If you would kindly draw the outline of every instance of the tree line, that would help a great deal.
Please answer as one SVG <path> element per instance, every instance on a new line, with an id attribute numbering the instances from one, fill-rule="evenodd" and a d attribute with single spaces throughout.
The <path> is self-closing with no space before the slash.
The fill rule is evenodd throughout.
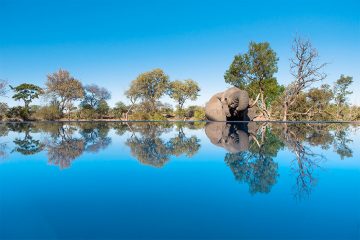
<path id="1" fill-rule="evenodd" d="M 106 89 L 97 85 L 84 85 L 67 71 L 62 69 L 49 75 L 43 88 L 34 84 L 24 83 L 14 87 L 10 85 L 14 100 L 23 102 L 23 105 L 9 108 L 6 103 L 0 103 L 0 119 L 44 120 L 71 119 L 90 119 L 153 120 L 183 120 L 187 119 L 196 120 L 205 120 L 204 106 L 195 106 L 183 107 L 187 101 L 195 101 L 199 95 L 200 91 L 199 83 L 191 79 L 170 81 L 169 77 L 161 68 L 142 73 L 132 82 L 124 94 L 127 98 L 129 103 L 117 102 L 114 107 L 110 108 L 107 101 L 111 98 L 110 92 Z M 298 37 L 293 40 L 292 50 L 293 56 L 290 60 L 290 71 L 292 78 L 290 84 L 286 85 L 279 84 L 275 75 L 278 70 L 278 62 L 279 58 L 268 42 L 251 42 L 247 52 L 236 55 L 224 75 L 225 82 L 231 85 L 248 91 L 256 108 L 257 115 L 256 120 L 298 120 L 321 121 L 337 120 L 354 121 L 360 120 L 360 107 L 349 105 L 348 98 L 353 92 L 349 90 L 354 79 L 350 76 L 342 75 L 331 85 L 324 83 L 327 75 L 324 70 L 327 63 L 321 63 L 317 49 L 313 47 L 310 41 Z M 164 103 L 159 100 L 166 95 L 171 98 L 177 104 L 175 110 L 170 103 Z M 6 95 L 8 83 L 4 81 L 0 81 L 0 95 Z M 32 101 L 40 97 L 44 98 L 46 104 L 41 106 L 31 105 Z"/>
<path id="2" fill-rule="evenodd" d="M 179 119 L 194 118 L 200 120 L 204 119 L 204 112 L 203 108 L 196 106 L 184 107 L 185 102 L 189 100 L 196 100 L 199 95 L 200 89 L 198 83 L 190 79 L 170 81 L 168 76 L 160 69 L 155 69 L 151 71 L 140 74 L 136 79 L 132 81 L 128 90 L 124 93 L 131 103 L 127 105 L 121 101 L 116 103 L 114 108 L 110 108 L 107 101 L 111 98 L 111 93 L 105 88 L 94 84 L 88 85 L 83 85 L 81 81 L 72 76 L 67 70 L 60 69 L 58 71 L 48 75 L 45 84 L 45 88 L 33 84 L 23 83 L 14 87 L 9 85 L 13 93 L 12 98 L 17 101 L 22 101 L 23 105 L 9 108 L 6 103 L 0 103 L 1 115 L 1 119 L 16 120 L 16 119 L 27 120 L 90 119 L 88 120 L 99 119 L 145 120 L 165 120 L 169 118 Z M 162 103 L 159 99 L 167 95 L 177 103 L 175 111 L 171 105 Z M 44 106 L 31 105 L 32 101 L 41 97 L 47 102 Z M 7 83 L 3 80 L 0 85 L 2 96 L 6 95 L 6 91 Z"/>

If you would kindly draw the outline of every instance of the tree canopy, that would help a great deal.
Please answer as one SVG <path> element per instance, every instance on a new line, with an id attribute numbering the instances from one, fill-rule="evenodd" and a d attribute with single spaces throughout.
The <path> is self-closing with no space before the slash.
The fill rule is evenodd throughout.
<path id="1" fill-rule="evenodd" d="M 71 76 L 69 72 L 61 69 L 56 72 L 47 76 L 47 81 L 46 83 L 47 89 L 46 93 L 53 99 L 53 102 L 56 102 L 59 108 L 59 110 L 62 114 L 68 104 L 74 101 L 79 100 L 84 96 L 84 92 L 83 87 L 80 81 Z"/>
<path id="2" fill-rule="evenodd" d="M 277 64 L 278 60 L 275 52 L 271 48 L 269 42 L 258 43 L 250 42 L 248 51 L 245 53 L 236 55 L 228 70 L 224 74 L 225 82 L 239 88 L 247 90 L 251 97 L 255 98 L 258 94 L 260 98 L 260 102 L 259 106 L 263 113 L 264 117 L 269 118 L 271 113 L 268 110 L 269 105 L 282 90 L 281 86 L 277 82 L 276 78 L 273 76 L 278 70 Z"/>
<path id="3" fill-rule="evenodd" d="M 187 99 L 188 100 L 196 100 L 199 95 L 200 89 L 200 88 L 196 82 L 190 79 L 187 79 L 189 80 L 181 81 L 177 80 L 170 83 L 169 94 L 169 96 L 177 102 L 179 109 L 183 109 L 183 106 Z"/>
<path id="4" fill-rule="evenodd" d="M 44 93 L 43 89 L 33 84 L 24 83 L 15 87 L 11 87 L 11 88 L 15 93 L 12 98 L 17 101 L 20 100 L 24 101 L 26 111 L 27 110 L 29 109 L 29 105 L 34 99 L 39 98 L 40 95 Z"/>

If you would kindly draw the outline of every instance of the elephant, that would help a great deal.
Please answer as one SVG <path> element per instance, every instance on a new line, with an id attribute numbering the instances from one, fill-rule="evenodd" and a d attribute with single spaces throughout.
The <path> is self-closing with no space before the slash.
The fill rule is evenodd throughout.
<path id="1" fill-rule="evenodd" d="M 247 92 L 236 87 L 233 87 L 225 91 L 218 93 L 211 97 L 209 101 L 205 107 L 205 114 L 207 119 L 211 121 L 248 121 L 250 120 L 248 116 L 247 112 L 249 105 L 249 96 Z"/>
<path id="2" fill-rule="evenodd" d="M 216 122 L 208 122 L 205 126 L 205 132 L 207 136 L 210 140 L 212 144 L 223 148 L 229 152 L 232 153 L 247 151 L 249 147 L 249 135 L 247 129 L 247 124 L 243 123 L 239 123 L 235 124 L 234 123 Z"/>

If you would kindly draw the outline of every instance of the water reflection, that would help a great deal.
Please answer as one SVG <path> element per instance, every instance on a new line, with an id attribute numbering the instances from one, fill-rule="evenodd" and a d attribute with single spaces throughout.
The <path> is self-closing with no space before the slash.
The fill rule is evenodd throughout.
<path id="1" fill-rule="evenodd" d="M 132 134 L 130 138 L 127 138 L 126 145 L 130 147 L 132 156 L 136 157 L 141 163 L 157 167 L 161 167 L 169 160 L 172 155 L 179 156 L 183 154 L 191 158 L 200 148 L 200 140 L 195 136 L 187 137 L 184 132 L 185 124 L 177 124 L 176 129 L 177 133 L 176 136 L 166 140 L 160 136 L 170 131 L 173 126 L 169 125 L 149 123 L 140 124 L 129 125 L 129 128 Z"/>
<path id="2" fill-rule="evenodd" d="M 111 145 L 114 136 L 125 136 L 124 144 L 128 147 L 130 154 L 142 164 L 160 168 L 165 166 L 173 157 L 193 158 L 201 148 L 200 137 L 190 131 L 196 129 L 203 131 L 212 144 L 225 150 L 224 157 L 224 162 L 231 170 L 236 180 L 249 186 L 250 194 L 263 193 L 269 193 L 278 180 L 279 176 L 279 168 L 278 155 L 280 151 L 286 151 L 291 153 L 291 166 L 294 182 L 293 186 L 294 196 L 299 199 L 308 196 L 318 181 L 318 170 L 322 168 L 327 159 L 321 154 L 325 151 L 333 151 L 342 159 L 350 158 L 354 155 L 350 145 L 352 141 L 349 134 L 352 129 L 350 125 L 342 124 L 304 124 L 236 123 L 215 122 L 209 123 L 196 122 L 192 123 L 148 123 L 122 122 L 110 123 L 100 122 L 96 123 L 85 122 L 81 123 L 14 123 L 0 124 L 0 159 L 7 159 L 13 152 L 26 156 L 45 152 L 49 163 L 63 169 L 68 168 L 84 153 L 99 153 Z"/>

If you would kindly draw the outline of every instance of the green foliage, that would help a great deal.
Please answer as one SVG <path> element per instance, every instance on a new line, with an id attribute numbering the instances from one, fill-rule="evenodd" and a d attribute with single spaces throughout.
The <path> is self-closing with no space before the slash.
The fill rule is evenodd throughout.
<path id="1" fill-rule="evenodd" d="M 9 108 L 7 113 L 6 114 L 7 118 L 18 119 L 29 120 L 30 114 L 28 110 L 23 107 L 19 106 L 15 107 Z"/>
<path id="2" fill-rule="evenodd" d="M 198 106 L 189 106 L 185 111 L 185 116 L 188 118 L 195 120 L 204 120 L 206 119 L 205 115 L 205 111 L 204 107 Z"/>
<path id="3" fill-rule="evenodd" d="M 24 101 L 25 106 L 24 106 L 27 111 L 29 110 L 29 105 L 32 101 L 34 99 L 39 98 L 40 95 L 44 93 L 44 91 L 40 87 L 33 84 L 23 83 L 18 86 L 14 87 L 11 87 L 11 88 L 15 93 L 12 98 L 17 101 L 20 100 Z"/>
<path id="4" fill-rule="evenodd" d="M 247 90 L 249 93 L 250 97 L 254 98 L 260 93 L 260 104 L 265 116 L 270 118 L 270 114 L 267 109 L 279 94 L 284 91 L 284 88 L 278 84 L 276 79 L 273 75 L 278 71 L 277 65 L 278 59 L 275 52 L 270 48 L 270 44 L 266 42 L 262 43 L 257 43 L 251 42 L 247 53 L 236 55 L 228 70 L 226 72 L 224 76 L 225 82 L 239 88 Z"/>
<path id="5" fill-rule="evenodd" d="M 344 116 L 343 111 L 344 106 L 347 106 L 347 97 L 354 92 L 348 90 L 350 86 L 353 82 L 353 78 L 349 76 L 341 75 L 339 79 L 335 82 L 334 91 L 334 95 L 335 103 L 337 104 L 338 110 L 337 116 Z"/>
<path id="6" fill-rule="evenodd" d="M 186 100 L 192 100 L 192 101 L 196 100 L 199 95 L 200 88 L 196 82 L 190 79 L 184 81 L 183 82 L 178 80 L 176 81 L 171 82 L 170 85 L 168 92 L 170 97 L 176 101 L 178 105 L 179 113 L 183 113 L 181 111 Z M 184 115 L 179 115 L 179 116 L 183 116 Z"/>
<path id="7" fill-rule="evenodd" d="M 151 110 L 154 111 L 156 110 L 156 103 L 166 92 L 168 88 L 169 82 L 169 77 L 160 69 L 154 69 L 154 70 L 140 74 L 136 79 L 131 82 L 130 89 L 125 93 L 129 98 L 136 99 L 140 98 L 144 102 L 149 102 Z"/>
<path id="8" fill-rule="evenodd" d="M 7 104 L 8 103 L 0 102 L 0 120 L 3 120 L 6 116 L 6 114 L 9 108 Z"/>
<path id="9" fill-rule="evenodd" d="M 102 118 L 107 115 L 108 115 L 110 108 L 107 102 L 105 102 L 107 101 L 103 99 L 101 100 L 100 100 L 97 107 L 96 111 L 99 115 L 101 119 Z"/>
<path id="10" fill-rule="evenodd" d="M 119 119 L 123 117 L 124 114 L 128 111 L 129 107 L 124 103 L 120 101 L 116 103 L 114 108 L 112 109 L 112 113 L 114 117 Z"/>

